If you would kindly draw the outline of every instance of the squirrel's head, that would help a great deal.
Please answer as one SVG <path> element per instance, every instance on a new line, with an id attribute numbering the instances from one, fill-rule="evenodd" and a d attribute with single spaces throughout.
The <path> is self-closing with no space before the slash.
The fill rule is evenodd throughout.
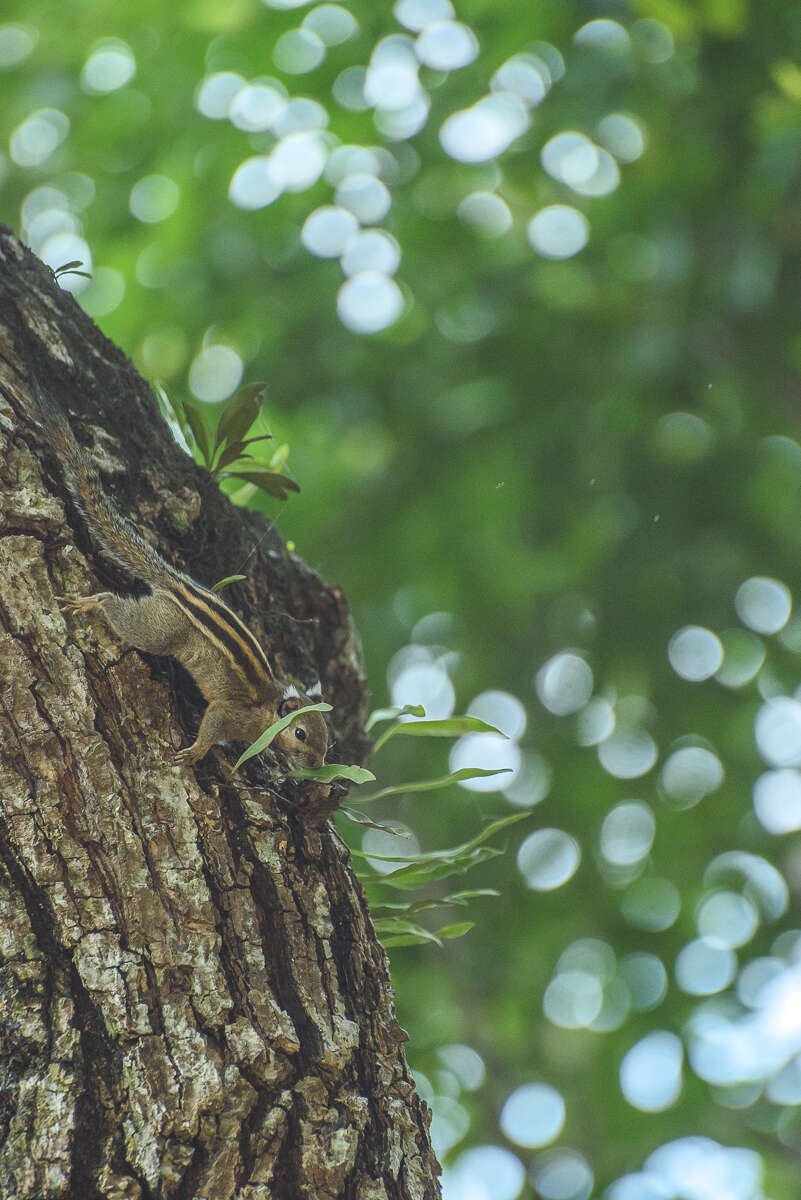
<path id="1" fill-rule="evenodd" d="M 328 746 L 328 730 L 322 715 L 318 710 L 303 714 L 277 735 L 273 743 L 284 755 L 292 767 L 315 768 L 323 765 Z M 277 708 L 277 716 L 281 718 L 321 699 L 321 688 L 319 682 L 306 692 L 302 692 L 292 683 L 285 687 Z"/>

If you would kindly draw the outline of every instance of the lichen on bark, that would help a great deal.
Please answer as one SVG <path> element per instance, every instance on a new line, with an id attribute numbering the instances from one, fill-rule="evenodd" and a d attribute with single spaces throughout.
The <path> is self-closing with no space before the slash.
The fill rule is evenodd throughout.
<path id="1" fill-rule="evenodd" d="M 230 598 L 268 646 L 281 674 L 322 674 L 340 753 L 357 762 L 367 746 L 362 730 L 365 690 L 358 641 L 341 591 L 328 587 L 256 519 L 234 510 L 162 429 L 146 384 L 8 229 L 0 229 L 0 1200 L 48 1200 L 72 1196 L 133 1200 L 433 1200 L 439 1193 L 426 1111 L 413 1088 L 395 1015 L 387 964 L 345 849 L 327 813 L 337 795 L 288 782 L 262 761 L 231 778 L 231 753 L 219 747 L 194 770 L 171 766 L 171 757 L 198 719 L 198 698 L 184 673 L 121 645 L 100 622 L 64 616 L 54 598 L 121 584 L 96 552 L 69 503 L 45 442 L 25 420 L 25 387 L 30 366 L 67 408 L 118 502 L 174 563 L 207 583 L 233 572 L 259 538 L 248 580 Z"/>

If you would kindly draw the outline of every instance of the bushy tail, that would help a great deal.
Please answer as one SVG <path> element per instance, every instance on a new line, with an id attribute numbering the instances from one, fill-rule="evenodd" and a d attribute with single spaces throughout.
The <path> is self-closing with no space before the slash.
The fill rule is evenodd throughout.
<path id="1" fill-rule="evenodd" d="M 168 583 L 178 575 L 117 510 L 105 493 L 98 473 L 87 454 L 78 443 L 63 409 L 41 386 L 31 373 L 31 383 L 29 415 L 42 432 L 44 439 L 56 454 L 66 485 L 92 536 L 104 553 L 130 574 L 151 584 Z"/>

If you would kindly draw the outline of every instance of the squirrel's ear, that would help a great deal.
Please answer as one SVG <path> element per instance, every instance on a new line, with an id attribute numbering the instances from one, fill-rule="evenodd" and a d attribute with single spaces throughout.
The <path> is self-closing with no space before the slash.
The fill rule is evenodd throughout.
<path id="1" fill-rule="evenodd" d="M 290 683 L 285 686 L 277 710 L 279 717 L 283 717 L 297 710 L 301 705 L 301 695 L 298 689 L 295 685 Z"/>
<path id="2" fill-rule="evenodd" d="M 321 682 L 318 680 L 308 688 L 306 693 L 309 698 L 313 700 L 318 700 L 322 699 L 322 687 Z"/>

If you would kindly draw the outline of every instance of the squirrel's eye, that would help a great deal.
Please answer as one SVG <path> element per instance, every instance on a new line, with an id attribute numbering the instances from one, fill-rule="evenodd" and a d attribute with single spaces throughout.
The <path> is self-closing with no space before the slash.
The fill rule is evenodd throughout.
<path id="1" fill-rule="evenodd" d="M 306 740 L 307 735 L 305 730 L 300 727 L 296 727 L 295 731 L 295 735 L 296 739 L 302 742 Z"/>

